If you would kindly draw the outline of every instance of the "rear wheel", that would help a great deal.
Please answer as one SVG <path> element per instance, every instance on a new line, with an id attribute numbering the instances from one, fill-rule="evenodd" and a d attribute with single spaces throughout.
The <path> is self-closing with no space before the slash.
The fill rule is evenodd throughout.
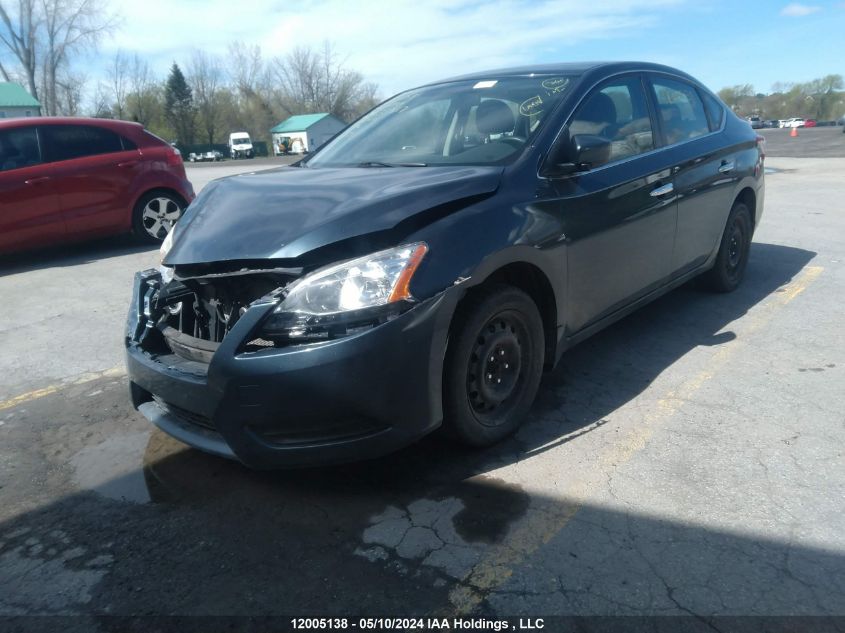
<path id="1" fill-rule="evenodd" d="M 186 206 L 185 201 L 177 195 L 169 192 L 159 191 L 148 193 L 139 200 L 135 207 L 133 215 L 133 232 L 140 240 L 150 243 L 160 243 L 166 236 L 183 213 Z"/>
<path id="2" fill-rule="evenodd" d="M 703 279 L 712 290 L 719 292 L 730 292 L 736 289 L 743 280 L 748 261 L 752 234 L 752 224 L 750 211 L 744 203 L 736 201 L 730 213 L 713 268 L 704 275 Z"/>
<path id="3" fill-rule="evenodd" d="M 475 446 L 490 445 L 513 433 L 521 424 L 533 401 L 541 379 L 544 356 L 543 323 L 536 305 L 528 295 L 516 288 L 504 285 L 498 285 L 477 292 L 471 304 L 466 302 L 457 315 L 450 337 L 449 349 L 444 368 L 444 426 L 446 431 L 461 442 Z"/>

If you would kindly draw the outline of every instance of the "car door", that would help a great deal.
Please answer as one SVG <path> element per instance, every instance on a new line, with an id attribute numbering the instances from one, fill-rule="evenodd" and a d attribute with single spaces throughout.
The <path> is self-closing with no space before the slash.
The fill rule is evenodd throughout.
<path id="1" fill-rule="evenodd" d="M 132 199 L 132 185 L 137 171 L 140 167 L 140 155 L 136 147 L 111 130 L 90 125 L 63 124 L 59 125 L 45 125 L 40 128 L 44 143 L 44 151 L 53 164 L 54 178 L 69 235 L 106 233 L 125 227 Z"/>
<path id="2" fill-rule="evenodd" d="M 65 230 L 50 166 L 43 163 L 37 130 L 35 126 L 0 129 L 0 253 L 43 245 L 59 241 L 65 236 Z"/>
<path id="3" fill-rule="evenodd" d="M 611 155 L 607 163 L 565 177 L 548 179 L 540 190 L 540 206 L 558 217 L 564 233 L 567 269 L 567 334 L 573 334 L 611 314 L 659 286 L 667 278 L 675 233 L 676 207 L 670 166 L 660 151 L 655 151 L 654 118 L 647 101 L 642 74 L 628 74 L 611 79 L 594 89 L 578 107 L 560 136 L 558 143 L 569 143 L 572 136 L 583 134 L 599 135 L 611 142 Z"/>
<path id="4" fill-rule="evenodd" d="M 734 149 L 725 144 L 719 131 L 723 127 L 724 112 L 720 104 L 687 81 L 667 75 L 654 73 L 649 75 L 652 94 L 659 115 L 658 124 L 667 156 L 671 157 L 674 173 L 674 186 L 678 199 L 678 227 L 672 259 L 673 274 L 679 276 L 703 264 L 718 244 L 730 210 L 737 180 L 737 159 Z"/>

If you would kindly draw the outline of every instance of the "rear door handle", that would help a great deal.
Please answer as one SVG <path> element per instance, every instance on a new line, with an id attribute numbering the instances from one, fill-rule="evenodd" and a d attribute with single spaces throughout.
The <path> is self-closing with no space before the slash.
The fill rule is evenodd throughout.
<path id="1" fill-rule="evenodd" d="M 129 168 L 133 167 L 138 164 L 139 161 L 135 160 L 130 160 L 132 161 L 129 161 L 118 163 L 118 167 L 123 168 Z"/>
<path id="2" fill-rule="evenodd" d="M 650 194 L 653 197 L 658 197 L 666 195 L 672 193 L 674 190 L 673 183 L 669 183 L 658 187 L 651 191 Z"/>
<path id="3" fill-rule="evenodd" d="M 46 176 L 42 177 L 39 177 L 30 179 L 23 181 L 28 185 L 34 185 L 46 182 L 50 180 L 50 177 Z"/>
<path id="4" fill-rule="evenodd" d="M 718 170 L 721 173 L 728 173 L 735 169 L 735 161 L 731 160 L 729 161 L 722 161 L 722 162 Z"/>

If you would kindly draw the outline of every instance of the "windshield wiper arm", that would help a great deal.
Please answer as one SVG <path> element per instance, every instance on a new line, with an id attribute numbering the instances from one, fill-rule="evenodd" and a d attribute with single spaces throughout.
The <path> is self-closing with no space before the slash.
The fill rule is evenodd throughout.
<path id="1" fill-rule="evenodd" d="M 426 167 L 428 163 L 418 162 L 388 163 L 379 161 L 366 161 L 356 164 L 357 167 Z"/>

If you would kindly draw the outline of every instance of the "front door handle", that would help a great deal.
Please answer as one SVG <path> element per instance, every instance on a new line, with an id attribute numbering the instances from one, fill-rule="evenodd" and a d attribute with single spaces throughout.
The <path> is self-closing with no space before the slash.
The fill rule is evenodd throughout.
<path id="1" fill-rule="evenodd" d="M 729 161 L 722 161 L 722 162 L 718 170 L 721 173 L 728 173 L 735 169 L 735 161 L 731 160 Z"/>
<path id="2" fill-rule="evenodd" d="M 46 182 L 50 180 L 50 176 L 43 176 L 45 177 L 39 177 L 30 179 L 23 181 L 28 185 L 34 185 Z"/>
<path id="3" fill-rule="evenodd" d="M 674 190 L 673 183 L 669 183 L 658 187 L 651 191 L 650 194 L 653 197 L 658 197 L 666 195 L 672 193 Z"/>

